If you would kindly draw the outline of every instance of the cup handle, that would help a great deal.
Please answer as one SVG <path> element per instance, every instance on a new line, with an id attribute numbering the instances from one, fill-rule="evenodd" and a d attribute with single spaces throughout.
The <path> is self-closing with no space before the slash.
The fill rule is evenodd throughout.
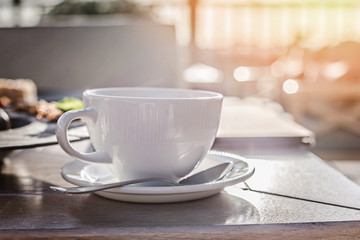
<path id="1" fill-rule="evenodd" d="M 68 128 L 70 124 L 73 120 L 81 118 L 85 119 L 89 119 L 96 123 L 98 115 L 96 111 L 91 108 L 82 110 L 74 110 L 66 112 L 59 118 L 57 123 L 56 130 L 56 134 L 57 140 L 59 144 L 65 152 L 72 156 L 84 161 L 96 163 L 111 163 L 112 161 L 111 157 L 106 152 L 98 150 L 94 152 L 88 153 L 82 153 L 74 149 L 70 143 L 67 136 Z"/>

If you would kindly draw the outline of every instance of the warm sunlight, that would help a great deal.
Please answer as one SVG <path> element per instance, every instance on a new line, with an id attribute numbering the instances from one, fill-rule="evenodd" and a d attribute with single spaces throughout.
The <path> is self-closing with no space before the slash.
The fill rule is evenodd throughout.
<path id="1" fill-rule="evenodd" d="M 339 41 L 360 40 L 360 6 L 358 2 L 354 1 L 258 1 L 255 3 L 251 1 L 208 1 L 202 0 L 199 4 L 198 8 L 197 31 L 196 41 L 200 48 L 228 48 L 235 45 L 250 44 L 263 48 L 284 46 L 293 44 L 298 41 L 308 47 L 313 47 L 317 48 L 325 45 L 338 43 Z"/>

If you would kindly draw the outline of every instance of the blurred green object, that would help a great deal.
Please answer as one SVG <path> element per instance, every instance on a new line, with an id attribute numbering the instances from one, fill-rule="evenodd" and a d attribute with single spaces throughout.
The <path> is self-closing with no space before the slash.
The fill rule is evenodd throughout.
<path id="1" fill-rule="evenodd" d="M 65 112 L 71 110 L 83 109 L 84 108 L 82 100 L 78 99 L 79 98 L 70 97 L 66 97 L 61 100 L 62 101 L 57 102 L 53 102 L 56 104 L 57 108 Z"/>
<path id="2" fill-rule="evenodd" d="M 53 8 L 49 13 L 49 15 L 77 15 L 81 14 L 85 15 L 104 14 L 128 13 L 138 13 L 142 11 L 138 7 L 138 5 L 128 0 L 86 0 L 88 1 L 80 0 L 64 0 Z"/>

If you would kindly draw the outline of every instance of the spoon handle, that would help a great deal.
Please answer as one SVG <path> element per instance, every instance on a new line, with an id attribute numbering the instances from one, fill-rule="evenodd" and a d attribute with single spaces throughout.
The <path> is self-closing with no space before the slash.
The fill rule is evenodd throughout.
<path id="1" fill-rule="evenodd" d="M 159 181 L 169 183 L 173 185 L 180 185 L 177 182 L 169 179 L 163 178 L 143 178 L 141 179 L 137 179 L 120 182 L 107 184 L 90 186 L 74 187 L 62 187 L 50 186 L 50 190 L 51 189 L 57 192 L 73 194 L 78 194 L 94 192 L 112 188 L 119 187 L 132 184 L 148 182 Z"/>

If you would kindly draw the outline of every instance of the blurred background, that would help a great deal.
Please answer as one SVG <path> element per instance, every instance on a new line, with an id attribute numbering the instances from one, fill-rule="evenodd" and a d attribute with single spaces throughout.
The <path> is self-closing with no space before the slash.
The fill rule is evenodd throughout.
<path id="1" fill-rule="evenodd" d="M 294 120 L 316 133 L 317 143 L 313 151 L 334 166 L 344 172 L 352 179 L 360 184 L 360 65 L 360 1 L 354 0 L 203 0 L 0 0 L 0 77 L 13 78 L 23 77 L 32 79 L 37 83 L 40 93 L 47 94 L 53 90 L 81 90 L 88 87 L 107 86 L 171 86 L 219 91 L 226 96 L 267 98 L 279 103 L 287 112 L 292 113 Z"/>

